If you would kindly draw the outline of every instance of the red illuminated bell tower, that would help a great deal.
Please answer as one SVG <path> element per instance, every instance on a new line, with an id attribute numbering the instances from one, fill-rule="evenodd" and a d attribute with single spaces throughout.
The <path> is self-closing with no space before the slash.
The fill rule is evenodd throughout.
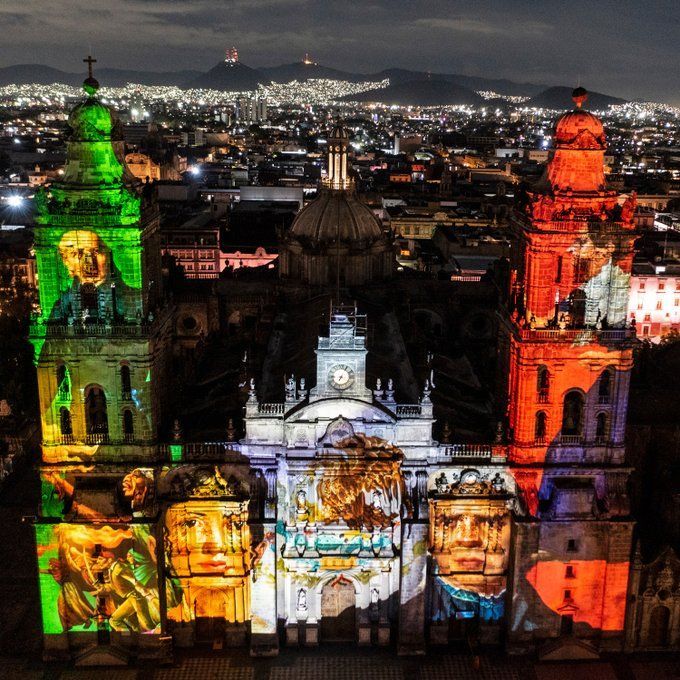
<path id="1" fill-rule="evenodd" d="M 513 585 L 509 638 L 510 646 L 521 650 L 545 641 L 580 639 L 578 645 L 615 649 L 621 646 L 625 610 L 625 595 L 633 524 L 629 517 L 627 486 L 630 469 L 625 466 L 624 436 L 634 333 L 625 323 L 635 232 L 633 222 L 634 196 L 622 203 L 616 193 L 605 188 L 604 159 L 606 140 L 601 120 L 581 108 L 588 94 L 580 87 L 572 93 L 576 108 L 560 118 L 555 128 L 554 149 L 542 180 L 527 192 L 511 223 L 517 243 L 513 256 L 508 306 L 503 319 L 501 336 L 509 366 L 505 370 L 510 460 L 521 493 L 522 509 L 516 520 Z"/>

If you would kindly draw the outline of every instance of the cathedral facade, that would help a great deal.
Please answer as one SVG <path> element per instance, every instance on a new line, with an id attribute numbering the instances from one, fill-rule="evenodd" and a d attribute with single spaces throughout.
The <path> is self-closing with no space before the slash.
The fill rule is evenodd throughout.
<path id="1" fill-rule="evenodd" d="M 42 310 L 31 326 L 39 377 L 43 433 L 41 513 L 35 524 L 46 657 L 74 657 L 80 664 L 164 657 L 173 647 L 215 642 L 248 647 L 254 655 L 276 655 L 279 646 L 342 641 L 365 645 L 395 645 L 400 653 L 422 653 L 430 646 L 469 639 L 523 652 L 542 647 L 549 656 L 622 649 L 633 523 L 629 515 L 623 435 L 632 352 L 624 317 L 633 233 L 630 207 L 604 188 L 602 124 L 579 108 L 558 122 L 557 146 L 543 184 L 528 195 L 513 224 L 519 245 L 502 311 L 502 415 L 495 440 L 482 445 L 435 441 L 431 383 L 424 382 L 417 403 L 398 403 L 391 375 L 367 385 L 367 318 L 354 306 L 333 305 L 317 342 L 315 383 L 288 376 L 279 402 L 265 403 L 251 380 L 244 406 L 244 437 L 238 441 L 185 441 L 179 427 L 164 441 L 161 431 L 175 311 L 165 293 L 154 203 L 126 171 L 112 113 L 96 99 L 96 80 L 86 80 L 88 99 L 73 112 L 65 178 L 40 193 L 36 249 Z M 346 163 L 341 154 L 333 160 L 329 191 L 345 191 Z M 343 275 L 337 260 L 324 275 L 326 284 Z"/>

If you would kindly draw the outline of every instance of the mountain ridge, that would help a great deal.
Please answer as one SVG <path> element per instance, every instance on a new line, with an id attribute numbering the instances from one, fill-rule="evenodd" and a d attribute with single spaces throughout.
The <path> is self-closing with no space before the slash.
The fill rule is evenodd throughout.
<path id="1" fill-rule="evenodd" d="M 452 73 L 432 73 L 399 68 L 389 68 L 371 73 L 353 73 L 311 62 L 297 62 L 253 69 L 242 62 L 219 62 L 208 70 L 143 71 L 102 67 L 96 69 L 95 74 L 102 85 L 114 87 L 132 83 L 238 91 L 249 91 L 272 82 L 280 83 L 313 78 L 329 78 L 357 82 L 390 80 L 389 91 L 382 96 L 398 97 L 415 105 L 426 105 L 430 102 L 441 103 L 438 98 L 451 96 L 455 89 L 447 89 L 446 82 L 458 89 L 460 103 L 472 103 L 477 101 L 476 91 L 486 90 L 505 95 L 518 95 L 531 97 L 528 104 L 547 108 L 566 109 L 571 107 L 570 94 L 572 88 L 524 82 L 520 83 L 508 79 L 474 76 Z M 85 72 L 68 72 L 43 64 L 19 64 L 0 68 L 0 86 L 15 84 L 44 84 L 61 83 L 74 86 L 80 85 L 85 77 Z M 591 108 L 605 108 L 610 104 L 624 103 L 625 99 L 606 94 L 594 92 L 589 101 Z M 373 96 L 382 102 L 375 91 L 346 98 L 355 101 L 366 101 Z M 409 95 L 408 88 L 415 90 Z M 438 84 L 428 86 L 428 82 Z"/>

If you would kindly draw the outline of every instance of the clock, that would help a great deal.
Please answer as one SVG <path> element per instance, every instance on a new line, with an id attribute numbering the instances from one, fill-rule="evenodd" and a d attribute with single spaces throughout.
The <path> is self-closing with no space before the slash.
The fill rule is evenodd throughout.
<path id="1" fill-rule="evenodd" d="M 340 390 L 344 390 L 350 387 L 353 383 L 355 378 L 353 369 L 346 365 L 335 365 L 330 368 L 328 375 L 328 383 L 335 389 Z"/>

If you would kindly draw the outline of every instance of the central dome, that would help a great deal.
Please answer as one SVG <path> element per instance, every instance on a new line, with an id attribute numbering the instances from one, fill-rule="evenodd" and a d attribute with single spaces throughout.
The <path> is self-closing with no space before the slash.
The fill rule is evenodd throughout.
<path id="1" fill-rule="evenodd" d="M 381 239 L 383 235 L 380 222 L 367 205 L 359 201 L 353 192 L 344 191 L 322 190 L 319 197 L 303 209 L 295 219 L 290 231 L 291 238 L 315 246 L 321 246 L 338 242 L 359 247 Z"/>

